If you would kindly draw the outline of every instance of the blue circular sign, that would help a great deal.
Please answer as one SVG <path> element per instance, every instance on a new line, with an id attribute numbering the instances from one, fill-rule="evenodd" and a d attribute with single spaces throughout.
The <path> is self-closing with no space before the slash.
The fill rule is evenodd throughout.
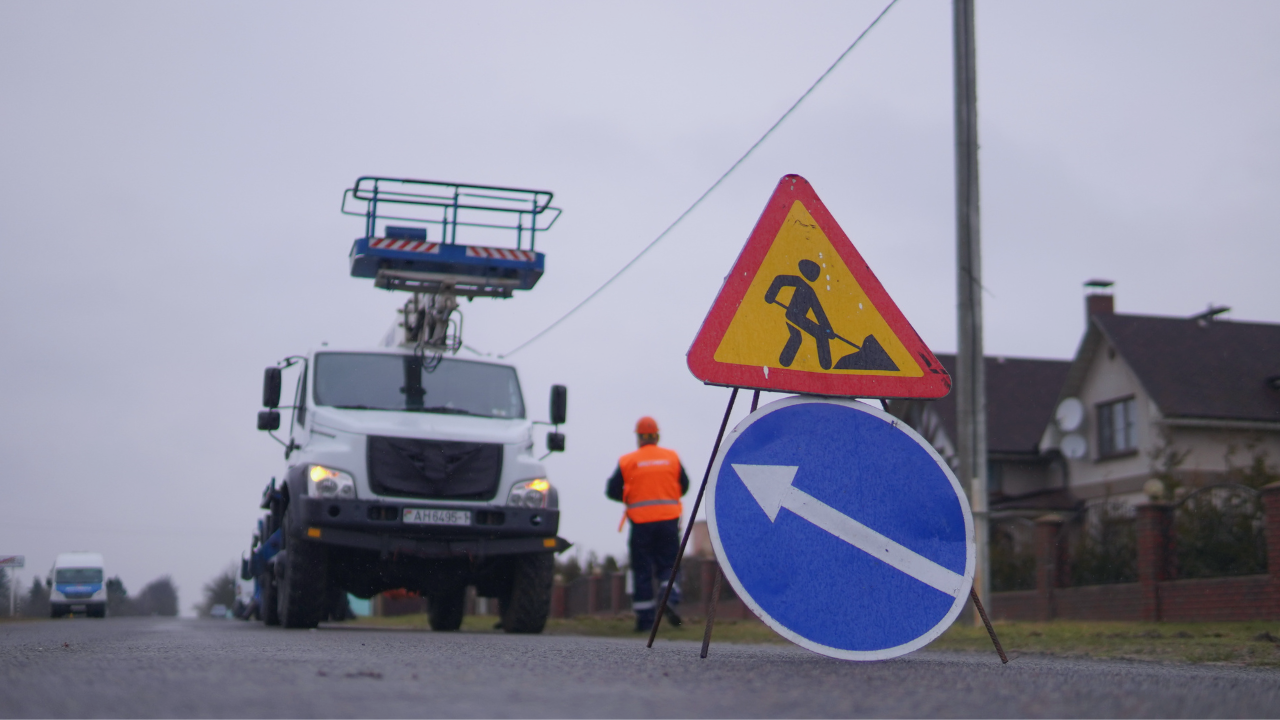
<path id="1" fill-rule="evenodd" d="M 710 536 L 726 578 L 750 609 L 774 630 L 811 651 L 842 659 L 871 660 L 893 658 L 924 646 L 950 626 L 968 598 L 975 564 L 974 529 L 968 501 L 952 472 L 933 447 L 908 426 L 883 411 L 859 402 L 803 396 L 771 402 L 744 419 L 726 438 L 712 468 L 707 494 L 707 513 Z"/>

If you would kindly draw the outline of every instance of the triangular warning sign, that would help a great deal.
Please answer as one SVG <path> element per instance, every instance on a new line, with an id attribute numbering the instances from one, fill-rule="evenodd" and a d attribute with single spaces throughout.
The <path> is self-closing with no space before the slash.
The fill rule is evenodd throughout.
<path id="1" fill-rule="evenodd" d="M 688 365 L 694 375 L 708 384 L 831 396 L 886 398 L 938 398 L 948 394 L 952 381 L 941 364 L 915 332 L 808 183 L 799 175 L 787 175 L 781 180 L 720 291 L 689 352 Z"/>

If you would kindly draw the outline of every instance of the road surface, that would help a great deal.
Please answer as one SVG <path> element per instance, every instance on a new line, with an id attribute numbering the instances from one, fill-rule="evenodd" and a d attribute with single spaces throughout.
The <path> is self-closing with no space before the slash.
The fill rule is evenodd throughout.
<path id="1" fill-rule="evenodd" d="M 713 645 L 709 659 L 700 660 L 696 643 L 659 641 L 651 651 L 638 639 L 414 632 L 336 627 L 309 631 L 288 631 L 244 622 L 147 618 L 116 618 L 0 623 L 0 717 L 388 717 L 897 717 L 1280 717 L 1280 674 L 1278 670 L 1022 657 L 1002 667 L 994 654 L 919 652 L 891 662 L 856 663 L 831 660 L 792 646 Z"/>

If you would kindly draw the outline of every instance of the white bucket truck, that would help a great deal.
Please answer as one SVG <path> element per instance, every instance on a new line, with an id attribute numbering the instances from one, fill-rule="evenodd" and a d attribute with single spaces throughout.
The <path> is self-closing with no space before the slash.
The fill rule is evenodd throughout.
<path id="1" fill-rule="evenodd" d="M 82 613 L 92 618 L 104 618 L 106 614 L 107 595 L 103 556 L 99 553 L 85 552 L 73 552 L 58 555 L 46 581 L 49 588 L 51 618 L 59 618 L 74 613 Z"/>
<path id="2" fill-rule="evenodd" d="M 376 287 L 411 292 L 392 331 L 378 348 L 319 348 L 266 369 L 259 430 L 279 430 L 282 410 L 290 416 L 287 438 L 275 438 L 284 446 L 287 466 L 282 483 L 273 479 L 261 501 L 267 511 L 241 575 L 258 581 L 256 612 L 266 623 L 306 629 L 338 613 L 348 592 L 362 599 L 400 587 L 426 597 L 431 628 L 454 631 L 462 624 L 467 588 L 500 600 L 502 628 L 508 632 L 541 632 L 550 610 L 554 555 L 570 546 L 558 535 L 558 496 L 535 452 L 535 426 L 565 423 L 567 390 L 552 386 L 549 423 L 531 421 L 515 367 L 454 357 L 462 342 L 457 297 L 511 297 L 514 290 L 531 288 L 543 271 L 544 255 L 533 249 L 536 233 L 548 228 L 558 214 L 547 192 L 407 180 L 363 177 L 344 196 L 344 213 L 350 203 L 364 202 L 365 232 L 350 251 L 351 275 L 374 279 Z M 516 229 L 515 248 L 456 244 L 458 227 Z M 285 372 L 294 391 L 291 405 L 279 406 Z M 564 450 L 564 435 L 548 431 L 547 451 Z M 396 213 L 393 222 L 412 222 L 421 227 L 385 226 L 387 207 Z M 427 238 L 427 225 L 440 229 L 439 238 Z"/>

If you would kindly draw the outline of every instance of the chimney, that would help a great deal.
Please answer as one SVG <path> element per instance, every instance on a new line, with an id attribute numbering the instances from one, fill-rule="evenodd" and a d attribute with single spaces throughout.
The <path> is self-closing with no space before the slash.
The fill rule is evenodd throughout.
<path id="1" fill-rule="evenodd" d="M 1113 295 L 1107 294 L 1091 294 L 1086 297 L 1086 304 L 1087 314 L 1090 318 L 1095 315 L 1107 315 L 1114 314 L 1114 299 Z"/>
<path id="2" fill-rule="evenodd" d="M 1086 299 L 1086 321 L 1096 315 L 1109 315 L 1114 314 L 1114 297 L 1110 289 L 1114 285 L 1113 281 L 1098 279 L 1093 279 L 1083 283 L 1087 289 Z"/>

